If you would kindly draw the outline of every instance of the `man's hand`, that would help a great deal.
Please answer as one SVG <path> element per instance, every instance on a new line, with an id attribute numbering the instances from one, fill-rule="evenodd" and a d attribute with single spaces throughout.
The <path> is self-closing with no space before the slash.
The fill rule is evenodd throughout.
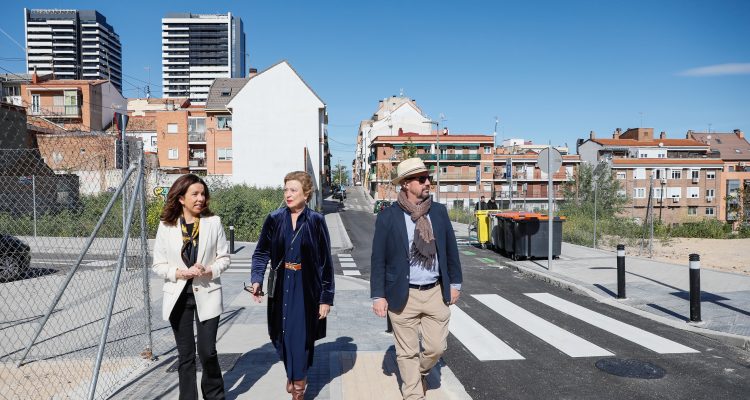
<path id="1" fill-rule="evenodd" d="M 451 305 L 456 303 L 460 296 L 460 290 L 453 288 L 450 289 L 451 294 L 451 298 L 450 303 Z"/>
<path id="2" fill-rule="evenodd" d="M 330 309 L 330 305 L 328 304 L 320 304 L 319 307 L 319 319 L 325 319 L 329 313 Z"/>
<path id="3" fill-rule="evenodd" d="M 261 303 L 262 301 L 263 292 L 261 291 L 259 283 L 253 283 L 252 286 L 252 290 L 251 294 L 253 299 L 256 303 Z"/>
<path id="4" fill-rule="evenodd" d="M 388 306 L 387 300 L 384 298 L 380 298 L 373 301 L 373 311 L 377 316 L 381 317 L 385 317 L 387 312 Z"/>

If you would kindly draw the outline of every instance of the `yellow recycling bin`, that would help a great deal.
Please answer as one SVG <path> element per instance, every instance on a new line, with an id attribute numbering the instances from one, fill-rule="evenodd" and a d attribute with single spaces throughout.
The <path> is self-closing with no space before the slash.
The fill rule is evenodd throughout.
<path id="1" fill-rule="evenodd" d="M 489 226 L 489 218 L 488 214 L 489 210 L 478 210 L 474 212 L 477 219 L 477 237 L 479 242 L 484 249 L 489 241 L 490 237 Z"/>

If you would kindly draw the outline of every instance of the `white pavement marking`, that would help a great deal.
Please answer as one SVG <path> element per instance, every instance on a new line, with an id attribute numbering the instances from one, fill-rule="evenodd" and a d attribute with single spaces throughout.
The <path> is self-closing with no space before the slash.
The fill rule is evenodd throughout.
<path id="1" fill-rule="evenodd" d="M 525 358 L 518 353 L 469 316 L 462 310 L 453 304 L 451 307 L 451 316 L 449 324 L 449 330 L 459 341 L 481 361 L 500 360 L 521 360 Z"/>
<path id="2" fill-rule="evenodd" d="M 357 268 L 356 263 L 348 263 L 342 262 L 340 264 L 342 268 Z"/>
<path id="3" fill-rule="evenodd" d="M 343 275 L 348 276 L 359 276 L 362 274 L 357 270 L 343 270 Z"/>
<path id="4" fill-rule="evenodd" d="M 342 257 L 345 258 L 351 258 L 351 254 L 346 254 L 342 253 L 337 255 L 339 256 L 337 257 L 342 258 Z"/>
<path id="5" fill-rule="evenodd" d="M 339 261 L 342 262 L 354 262 L 354 259 L 352 258 L 339 258 Z"/>
<path id="6" fill-rule="evenodd" d="M 606 316 L 590 310 L 578 305 L 555 296 L 548 293 L 526 293 L 524 294 L 540 302 L 592 325 L 640 345 L 660 354 L 683 353 L 698 353 L 698 351 L 675 342 Z"/>
<path id="7" fill-rule="evenodd" d="M 491 309 L 520 327 L 568 355 L 572 357 L 589 357 L 612 356 L 612 353 L 543 319 L 538 316 L 495 294 L 484 294 L 472 296 Z"/>

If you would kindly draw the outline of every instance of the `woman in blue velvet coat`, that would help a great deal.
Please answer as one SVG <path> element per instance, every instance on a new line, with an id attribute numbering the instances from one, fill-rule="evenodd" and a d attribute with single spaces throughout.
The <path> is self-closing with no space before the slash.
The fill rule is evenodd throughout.
<path id="1" fill-rule="evenodd" d="M 326 332 L 326 319 L 334 300 L 334 280 L 329 233 L 323 215 L 307 208 L 306 203 L 312 194 L 312 180 L 306 172 L 297 171 L 287 174 L 284 180 L 284 193 L 286 206 L 269 214 L 265 221 L 252 259 L 251 292 L 255 301 L 260 303 L 263 293 L 261 288 L 267 264 L 271 261 L 269 273 L 275 276 L 274 288 L 268 288 L 268 329 L 271 340 L 285 366 L 287 377 L 286 388 L 294 400 L 303 400 L 308 368 L 312 365 L 315 341 L 324 337 Z"/>

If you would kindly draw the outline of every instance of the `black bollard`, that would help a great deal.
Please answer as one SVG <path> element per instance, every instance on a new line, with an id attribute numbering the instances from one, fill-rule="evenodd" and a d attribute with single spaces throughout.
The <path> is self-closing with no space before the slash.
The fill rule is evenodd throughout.
<path id="1" fill-rule="evenodd" d="M 385 332 L 387 333 L 391 333 L 393 332 L 392 325 L 390 318 L 388 314 L 386 314 L 387 323 L 387 327 Z"/>
<path id="2" fill-rule="evenodd" d="M 230 250 L 230 254 L 234 254 L 235 253 L 234 238 L 234 227 L 233 225 L 229 225 L 229 232 Z"/>
<path id="3" fill-rule="evenodd" d="M 618 244 L 617 247 L 617 299 L 626 299 L 625 278 L 625 246 L 622 244 Z"/>
<path id="4" fill-rule="evenodd" d="M 701 322 L 701 304 L 700 281 L 700 255 L 694 253 L 689 255 L 689 264 L 690 304 L 690 322 Z"/>

